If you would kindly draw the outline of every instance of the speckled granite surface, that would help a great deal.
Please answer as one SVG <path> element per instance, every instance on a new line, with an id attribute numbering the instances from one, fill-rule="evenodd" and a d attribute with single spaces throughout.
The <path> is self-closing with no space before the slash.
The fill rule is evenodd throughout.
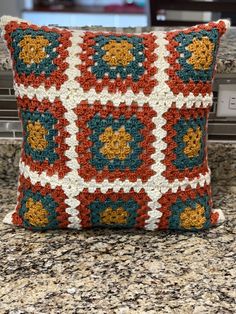
<path id="1" fill-rule="evenodd" d="M 125 231 L 93 230 L 84 232 L 72 231 L 52 231 L 45 233 L 35 233 L 2 224 L 2 219 L 6 213 L 14 208 L 16 200 L 16 178 L 19 144 L 12 143 L 8 148 L 8 157 L 3 152 L 7 144 L 2 140 L 0 150 L 0 160 L 6 159 L 8 170 L 4 172 L 0 169 L 0 307 L 0 314 L 43 314 L 60 313 L 131 314 L 141 313 L 212 314 L 236 313 L 236 204 L 235 173 L 231 175 L 235 166 L 236 152 L 236 145 L 213 144 L 209 146 L 210 163 L 214 165 L 213 169 L 214 205 L 225 210 L 226 222 L 221 226 L 202 233 L 158 233 L 138 231 L 133 232 Z"/>
<path id="2" fill-rule="evenodd" d="M 3 40 L 0 35 L 0 70 L 11 70 L 11 64 L 9 55 L 7 51 L 4 42 L 3 44 Z"/>
<path id="3" fill-rule="evenodd" d="M 229 30 L 222 40 L 219 52 L 217 63 L 217 73 L 236 73 L 236 39 L 235 41 L 236 35 L 236 28 L 234 27 Z M 11 70 L 11 64 L 9 56 L 2 39 L 0 38 L 0 70 Z M 141 32 L 141 31 L 145 32 L 155 30 L 164 30 L 165 28 L 146 27 L 148 28 L 124 28 L 125 31 L 130 32 Z M 89 29 L 99 29 L 103 29 L 100 27 L 92 27 Z M 110 31 L 113 28 L 109 28 Z M 83 29 L 88 29 L 84 27 Z"/>

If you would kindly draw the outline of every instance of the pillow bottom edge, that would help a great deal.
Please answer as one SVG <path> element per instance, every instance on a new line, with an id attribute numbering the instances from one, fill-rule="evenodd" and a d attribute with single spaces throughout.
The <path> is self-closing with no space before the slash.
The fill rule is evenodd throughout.
<path id="1" fill-rule="evenodd" d="M 5 215 L 4 219 L 3 217 L 3 222 L 4 224 L 13 225 L 12 216 L 14 214 L 15 210 L 13 210 L 11 211 Z"/>
<path id="2" fill-rule="evenodd" d="M 220 225 L 224 223 L 226 219 L 224 213 L 221 209 L 217 208 L 213 208 L 215 209 L 212 209 L 212 213 L 216 213 L 218 214 L 218 218 L 216 224 L 215 224 L 216 226 Z"/>

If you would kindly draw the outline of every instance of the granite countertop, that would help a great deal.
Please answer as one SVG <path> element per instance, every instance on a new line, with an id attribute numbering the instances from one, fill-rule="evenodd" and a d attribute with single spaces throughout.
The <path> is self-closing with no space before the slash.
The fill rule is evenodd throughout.
<path id="1" fill-rule="evenodd" d="M 60 313 L 130 314 L 155 313 L 197 314 L 236 313 L 236 211 L 236 145 L 209 145 L 209 158 L 212 169 L 214 206 L 222 208 L 226 216 L 226 222 L 222 225 L 205 232 L 191 233 L 128 231 L 95 230 L 85 231 L 51 231 L 44 233 L 32 232 L 2 224 L 2 219 L 6 213 L 14 208 L 16 201 L 16 181 L 20 142 L 1 141 L 0 146 L 0 227 L 0 314 L 24 314 L 28 313 L 39 314 Z"/>
<path id="2" fill-rule="evenodd" d="M 235 41 L 236 35 L 236 28 L 232 27 L 223 37 L 219 51 L 217 63 L 217 73 L 236 73 L 236 39 Z M 6 71 L 7 70 L 11 70 L 11 65 L 10 58 L 3 42 L 2 38 L 0 36 L 0 71 L 2 70 Z M 150 27 L 142 28 L 125 28 L 122 30 L 129 32 L 144 32 L 156 30 L 162 30 L 167 29 L 162 27 L 156 28 L 158 27 Z M 104 29 L 101 27 L 91 27 L 89 28 L 95 30 Z M 87 29 L 87 27 L 82 27 L 82 29 Z M 114 30 L 116 29 L 110 28 L 108 30 Z M 109 28 L 104 28 L 107 29 Z"/>

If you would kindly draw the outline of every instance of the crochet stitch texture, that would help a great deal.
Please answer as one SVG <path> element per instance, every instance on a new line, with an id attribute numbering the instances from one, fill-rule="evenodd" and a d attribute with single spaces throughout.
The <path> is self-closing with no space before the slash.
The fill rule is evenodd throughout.
<path id="1" fill-rule="evenodd" d="M 221 210 L 213 209 L 210 184 L 210 172 L 207 161 L 207 120 L 212 101 L 212 82 L 220 39 L 228 26 L 225 20 L 167 32 L 160 31 L 144 34 L 134 34 L 70 30 L 37 26 L 16 18 L 2 17 L 0 23 L 2 34 L 11 55 L 17 101 L 23 132 L 17 205 L 15 211 L 6 217 L 5 222 L 37 231 L 50 229 L 65 228 L 81 229 L 95 227 L 130 228 L 142 228 L 148 230 L 159 230 L 166 229 L 198 231 L 218 224 L 224 220 Z"/>

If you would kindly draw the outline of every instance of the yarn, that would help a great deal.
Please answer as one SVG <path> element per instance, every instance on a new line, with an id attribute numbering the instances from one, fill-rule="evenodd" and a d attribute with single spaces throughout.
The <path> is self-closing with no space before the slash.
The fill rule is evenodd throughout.
<path id="1" fill-rule="evenodd" d="M 210 227 L 211 223 L 211 219 L 217 219 L 218 213 L 212 213 L 211 210 L 212 203 L 211 198 L 211 189 L 206 185 L 203 187 L 198 186 L 196 189 L 188 188 L 184 191 L 179 190 L 177 193 L 169 192 L 162 196 L 159 202 L 162 206 L 160 210 L 161 210 L 163 214 L 160 221 L 159 228 L 161 229 L 188 230 L 197 231 L 200 229 L 206 229 Z"/>
<path id="2" fill-rule="evenodd" d="M 39 202 L 33 202 L 35 201 L 31 198 L 28 198 L 25 205 L 27 210 L 23 216 L 25 218 L 23 219 L 28 221 L 30 225 L 42 227 L 44 227 L 48 225 L 49 221 L 47 217 L 48 215 L 48 211 L 44 209 L 42 203 L 38 201 Z"/>
<path id="3" fill-rule="evenodd" d="M 185 97 L 192 93 L 196 96 L 201 93 L 204 96 L 212 92 L 212 81 L 214 73 L 216 57 L 219 46 L 219 42 L 220 38 L 225 31 L 226 27 L 225 23 L 223 21 L 219 21 L 219 23 L 212 22 L 206 25 L 201 25 L 180 31 L 167 32 L 166 38 L 168 42 L 167 49 L 170 53 L 167 59 L 170 66 L 167 70 L 169 77 L 169 79 L 167 83 L 174 94 L 177 95 L 181 91 Z"/>
<path id="4" fill-rule="evenodd" d="M 36 98 L 30 99 L 26 95 L 22 98 L 17 96 L 17 103 L 19 110 L 19 115 L 22 122 L 23 130 L 23 147 L 21 156 L 21 160 L 29 166 L 31 170 L 40 173 L 45 172 L 51 177 L 54 173 L 58 173 L 59 177 L 62 178 L 71 170 L 67 165 L 68 157 L 64 154 L 69 147 L 65 142 L 69 134 L 64 128 L 70 123 L 62 116 L 66 111 L 66 110 L 59 99 L 57 99 L 52 103 L 45 99 L 40 102 Z"/>
<path id="5" fill-rule="evenodd" d="M 149 178 L 155 174 L 151 167 L 154 162 L 151 157 L 154 152 L 152 145 L 155 139 L 151 132 L 155 126 L 152 122 L 152 118 L 156 116 L 156 112 L 147 105 L 140 109 L 135 103 L 129 107 L 123 104 L 115 108 L 111 101 L 107 105 L 103 105 L 99 102 L 95 102 L 94 106 L 89 105 L 85 100 L 74 110 L 78 118 L 77 123 L 79 130 L 77 134 L 77 139 L 79 143 L 76 149 L 78 156 L 78 162 L 83 165 L 77 172 L 85 181 L 89 181 L 94 178 L 99 182 L 107 179 L 112 182 L 116 179 L 123 181 L 127 179 L 134 183 L 139 177 L 144 183 Z"/>
<path id="6" fill-rule="evenodd" d="M 174 108 L 170 108 L 163 116 L 166 121 L 164 128 L 166 130 L 167 134 L 164 140 L 167 144 L 167 148 L 163 151 L 165 158 L 162 162 L 166 167 L 165 171 L 163 171 L 162 175 L 167 178 L 169 182 L 173 182 L 177 178 L 182 181 L 186 178 L 192 179 L 200 174 L 204 174 L 208 172 L 206 145 L 206 136 L 207 120 L 209 112 L 209 108 L 178 109 Z"/>
<path id="7" fill-rule="evenodd" d="M 104 194 L 97 189 L 94 193 L 89 193 L 87 189 L 85 189 L 77 196 L 80 203 L 78 207 L 79 215 L 83 228 L 96 227 L 103 227 L 107 226 L 115 228 L 130 228 L 134 227 L 139 228 L 143 228 L 145 224 L 145 220 L 148 218 L 148 211 L 149 209 L 147 205 L 149 198 L 143 188 L 138 194 L 131 189 L 128 194 L 121 190 L 115 193 L 110 189 Z"/>
<path id="8" fill-rule="evenodd" d="M 77 79 L 84 91 L 88 91 L 93 87 L 98 93 L 107 88 L 109 92 L 113 93 L 117 92 L 126 93 L 129 88 L 135 93 L 142 91 L 145 95 L 149 95 L 157 84 L 157 81 L 154 77 L 158 70 L 154 64 L 157 59 L 157 55 L 153 52 L 157 46 L 155 41 L 157 37 L 152 34 L 135 35 L 127 34 L 106 33 L 98 32 L 100 33 L 85 32 L 83 42 L 81 45 L 82 51 L 80 55 L 81 63 L 78 67 L 82 73 Z"/>
<path id="9" fill-rule="evenodd" d="M 24 226 L 26 228 L 37 231 L 42 230 L 62 228 L 67 228 L 69 223 L 68 219 L 69 215 L 67 214 L 65 210 L 67 206 L 65 202 L 66 196 L 62 188 L 58 186 L 53 190 L 48 182 L 44 187 L 39 183 L 33 185 L 30 180 L 20 175 L 19 179 L 18 196 L 18 203 L 16 208 L 16 212 L 12 214 L 13 224 Z"/>
<path id="10" fill-rule="evenodd" d="M 206 221 L 205 212 L 205 208 L 199 204 L 196 204 L 195 208 L 187 207 L 184 209 L 180 215 L 180 224 L 181 228 L 186 229 L 190 229 L 194 228 L 198 229 L 202 229 Z"/>
<path id="11" fill-rule="evenodd" d="M 65 61 L 68 56 L 67 48 L 71 45 L 70 36 L 71 38 L 71 32 L 64 30 L 62 31 L 55 28 L 41 27 L 41 28 L 35 25 L 30 25 L 23 23 L 17 23 L 16 21 L 12 21 L 5 26 L 5 37 L 8 47 L 12 54 L 14 74 L 14 78 L 17 84 L 22 84 L 26 87 L 31 86 L 35 88 L 39 87 L 40 85 L 44 85 L 47 89 L 54 85 L 58 90 L 64 82 L 69 78 L 65 73 L 65 71 L 68 67 L 68 63 Z"/>

